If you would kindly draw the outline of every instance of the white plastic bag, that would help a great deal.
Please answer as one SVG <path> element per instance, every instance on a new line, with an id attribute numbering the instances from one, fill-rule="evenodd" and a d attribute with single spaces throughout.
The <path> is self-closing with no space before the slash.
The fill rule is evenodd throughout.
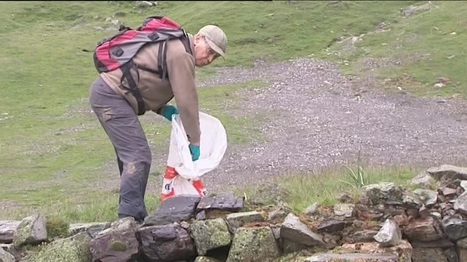
<path id="1" fill-rule="evenodd" d="M 202 182 L 201 176 L 215 169 L 220 163 L 225 153 L 227 146 L 227 138 L 225 130 L 221 122 L 216 118 L 207 114 L 200 112 L 199 117 L 201 134 L 200 141 L 200 158 L 196 161 L 192 161 L 188 139 L 179 115 L 174 115 L 172 121 L 172 128 L 166 174 L 165 173 L 162 189 L 162 200 L 175 195 L 204 195 L 206 191 Z"/>

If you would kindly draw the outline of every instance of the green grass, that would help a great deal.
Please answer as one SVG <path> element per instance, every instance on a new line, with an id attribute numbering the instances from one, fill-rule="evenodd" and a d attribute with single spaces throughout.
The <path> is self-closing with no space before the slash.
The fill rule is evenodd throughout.
<path id="1" fill-rule="evenodd" d="M 286 203 L 297 212 L 301 212 L 313 203 L 318 203 L 325 206 L 330 206 L 338 203 L 337 195 L 346 192 L 357 198 L 362 189 L 356 186 L 349 186 L 348 182 L 353 184 L 352 178 L 349 170 L 343 166 L 330 166 L 316 172 L 307 172 L 299 173 L 293 172 L 275 180 L 274 183 L 280 188 L 265 195 L 260 190 L 266 186 L 264 184 L 258 187 L 238 188 L 237 194 L 245 194 L 250 203 L 259 201 L 264 204 L 277 204 L 277 198 Z M 365 172 L 367 181 L 366 185 L 381 182 L 393 182 L 397 185 L 409 188 L 413 188 L 409 183 L 411 178 L 415 177 L 420 171 L 410 166 L 392 166 L 394 167 L 386 166 L 360 166 Z M 348 167 L 354 171 L 359 167 Z"/>
<path id="2" fill-rule="evenodd" d="M 0 189 L 0 201 L 14 202 L 15 206 L 7 216 L 18 219 L 38 209 L 45 213 L 60 217 L 69 221 L 92 221 L 99 220 L 108 221 L 115 218 L 118 196 L 116 189 L 101 186 L 107 180 L 118 180 L 117 174 L 102 174 L 103 166 L 114 159 L 114 152 L 109 141 L 94 119 L 92 113 L 88 112 L 86 122 L 90 125 L 84 130 L 70 130 L 75 127 L 64 128 L 44 133 L 28 143 L 23 140 L 21 146 L 12 142 L 10 148 L 17 150 L 20 157 L 22 149 L 26 151 L 30 162 L 30 166 L 24 166 L 24 159 L 19 159 L 17 155 L 5 155 L 1 159 L 4 176 L 8 177 Z M 257 128 L 248 117 L 240 117 L 232 115 L 232 111 L 240 111 L 237 91 L 241 89 L 256 88 L 263 86 L 263 82 L 248 82 L 246 83 L 200 89 L 201 111 L 217 117 L 223 124 L 226 130 L 230 144 L 243 144 L 262 140 L 261 135 Z M 154 118 L 161 118 L 153 114 L 153 116 L 143 116 L 152 119 L 143 123 L 149 141 L 154 150 L 168 150 L 168 140 L 170 136 L 170 126 L 165 120 L 159 119 L 154 122 Z M 159 195 L 151 192 L 147 200 L 148 209 L 153 210 L 158 202 Z M 151 174 L 150 181 L 163 178 L 156 176 L 164 171 L 165 166 L 160 165 Z M 71 107 L 85 107 L 82 101 Z M 37 144 L 41 147 L 34 150 Z M 260 124 L 262 119 L 256 119 Z M 96 204 L 95 199 L 101 199 Z"/>
<path id="3" fill-rule="evenodd" d="M 329 56 L 336 61 L 348 61 L 348 66 L 341 66 L 349 73 L 363 76 L 362 64 L 363 60 L 369 58 L 391 58 L 402 63 L 400 65 L 383 67 L 375 72 L 388 91 L 398 91 L 397 87 L 416 95 L 423 96 L 459 97 L 463 99 L 467 98 L 467 74 L 465 74 L 467 48 L 465 44 L 467 40 L 467 7 L 463 2 L 443 1 L 436 1 L 433 8 L 428 11 L 416 13 L 404 19 L 393 10 L 392 18 L 387 20 L 386 32 L 367 34 L 362 37 L 362 41 L 356 43 L 351 51 L 342 51 L 342 45 L 336 45 L 327 52 L 335 54 Z M 440 77 L 446 77 L 450 80 L 447 85 L 441 88 L 434 86 Z M 426 3 L 421 1 L 418 5 Z"/>
<path id="4" fill-rule="evenodd" d="M 112 185 L 118 184 L 118 177 L 109 171 L 108 165 L 114 161 L 114 153 L 111 145 L 89 107 L 87 97 L 90 84 L 96 76 L 91 53 L 82 50 L 93 50 L 97 42 L 112 34 L 115 30 L 97 30 L 98 26 L 106 28 L 110 25 L 105 20 L 118 12 L 124 12 L 125 16 L 113 17 L 128 26 L 136 27 L 149 15 L 167 15 L 180 23 L 190 32 L 194 33 L 206 23 L 213 23 L 222 27 L 228 36 L 229 42 L 226 60 L 218 59 L 212 66 L 197 70 L 199 79 L 206 79 L 214 75 L 216 68 L 230 66 L 251 67 L 255 60 L 278 61 L 311 56 L 341 62 L 347 59 L 349 66 L 341 65 L 346 73 L 363 75 L 365 71 L 360 70 L 362 58 L 377 57 L 408 57 L 415 53 L 430 53 L 429 59 L 418 60 L 397 68 L 384 68 L 377 72 L 381 78 L 392 78 L 388 85 L 404 82 L 404 88 L 423 95 L 449 95 L 466 93 L 465 57 L 466 27 L 466 7 L 460 2 L 437 2 L 438 8 L 406 18 L 400 17 L 399 10 L 416 1 L 359 2 L 352 1 L 335 4 L 328 2 L 300 1 L 290 4 L 286 1 L 260 2 L 174 2 L 159 1 L 157 7 L 146 9 L 133 8 L 133 1 L 71 2 L 12 2 L 0 2 L 0 42 L 2 69 L 0 73 L 0 171 L 3 180 L 0 189 L 0 206 L 8 206 L 8 212 L 2 212 L 0 219 L 25 217 L 35 208 L 53 216 L 61 216 L 67 221 L 100 221 L 114 219 L 118 196 Z M 260 88 L 266 84 L 261 82 L 250 82 L 233 85 L 199 89 L 201 110 L 219 118 L 225 126 L 230 144 L 247 144 L 253 141 L 264 141 L 258 129 L 261 122 L 267 121 L 267 116 L 241 117 L 235 113 L 242 110 L 237 91 L 246 88 Z M 167 150 L 171 126 L 160 117 L 149 113 L 141 121 L 154 150 Z M 366 34 L 353 53 L 336 43 L 327 48 L 335 39 L 344 36 Z M 433 83 L 439 75 L 447 77 L 452 81 L 444 89 L 433 89 Z M 371 34 L 381 22 L 389 22 L 390 32 Z M 148 196 L 148 208 L 153 209 L 157 202 L 158 194 Z M 161 173 L 163 166 L 154 166 L 153 175 Z"/>

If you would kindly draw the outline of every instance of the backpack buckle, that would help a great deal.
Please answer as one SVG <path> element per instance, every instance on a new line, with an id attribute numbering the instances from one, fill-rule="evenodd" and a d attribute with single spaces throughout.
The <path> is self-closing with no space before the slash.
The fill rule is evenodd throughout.
<path id="1" fill-rule="evenodd" d="M 152 41 L 157 41 L 159 38 L 160 37 L 158 33 L 156 32 L 151 33 L 149 36 L 148 34 L 148 38 Z"/>
<path id="2" fill-rule="evenodd" d="M 123 55 L 124 52 L 122 48 L 118 47 L 115 47 L 117 48 L 113 48 L 115 49 L 111 52 L 114 56 L 119 57 L 122 55 Z"/>

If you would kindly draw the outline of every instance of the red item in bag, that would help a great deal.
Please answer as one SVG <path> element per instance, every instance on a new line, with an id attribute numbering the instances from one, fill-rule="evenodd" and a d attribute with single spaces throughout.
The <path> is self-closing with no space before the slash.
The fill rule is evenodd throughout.
<path id="1" fill-rule="evenodd" d="M 201 197 L 206 195 L 206 190 L 205 186 L 203 182 L 200 178 L 191 180 L 192 179 L 185 179 L 179 175 L 173 167 L 167 166 L 163 181 L 161 196 L 161 202 L 171 197 L 178 195 L 197 195 Z"/>

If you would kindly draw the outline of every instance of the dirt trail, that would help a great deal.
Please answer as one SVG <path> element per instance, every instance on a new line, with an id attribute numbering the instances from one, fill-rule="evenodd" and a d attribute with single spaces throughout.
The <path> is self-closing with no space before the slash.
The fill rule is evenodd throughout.
<path id="1" fill-rule="evenodd" d="M 256 143 L 246 146 L 229 146 L 223 162 L 217 170 L 204 176 L 205 183 L 210 191 L 222 191 L 227 186 L 250 184 L 295 171 L 315 170 L 329 165 L 345 163 L 355 163 L 360 149 L 364 163 L 371 165 L 406 165 L 426 167 L 447 163 L 454 164 L 467 164 L 467 103 L 462 101 L 416 98 L 406 94 L 389 95 L 381 93 L 373 86 L 374 82 L 368 79 L 349 80 L 341 74 L 336 66 L 331 63 L 307 59 L 300 59 L 285 63 L 265 64 L 256 65 L 254 69 L 229 69 L 219 70 L 217 77 L 199 84 L 204 87 L 255 80 L 268 81 L 267 87 L 241 91 L 243 114 L 268 114 L 268 121 L 261 126 L 262 133 L 268 139 L 268 143 Z"/>
<path id="2" fill-rule="evenodd" d="M 263 181 L 270 181 L 272 177 L 282 176 L 298 171 L 317 171 L 321 168 L 345 164 L 355 164 L 360 149 L 364 166 L 387 165 L 409 165 L 423 169 L 442 164 L 454 164 L 467 166 L 467 102 L 450 99 L 422 99 L 413 97 L 407 94 L 395 94 L 391 95 L 379 92 L 372 77 L 351 80 L 342 75 L 334 63 L 309 59 L 298 59 L 289 62 L 273 63 L 258 63 L 253 69 L 235 68 L 220 69 L 215 77 L 199 83 L 199 88 L 207 88 L 225 84 L 244 83 L 254 80 L 264 81 L 268 84 L 264 87 L 241 89 L 238 94 L 243 98 L 239 102 L 242 109 L 226 112 L 240 116 L 249 115 L 253 120 L 257 114 L 263 120 L 265 114 L 267 119 L 258 126 L 267 142 L 257 141 L 247 145 L 229 145 L 223 160 L 217 169 L 203 176 L 207 189 L 211 192 L 220 192 L 231 191 L 234 186 L 256 185 Z M 117 189 L 119 184 L 118 173 L 115 160 L 111 160 L 103 168 L 102 173 L 106 175 L 96 183 L 96 187 Z M 152 174 L 165 169 L 169 143 L 169 137 L 165 137 L 165 146 L 152 149 L 153 157 Z M 147 190 L 148 197 L 159 196 L 162 184 L 162 176 L 151 176 Z M 167 123 L 164 119 L 155 117 L 152 113 L 142 117 L 142 121 Z"/>

